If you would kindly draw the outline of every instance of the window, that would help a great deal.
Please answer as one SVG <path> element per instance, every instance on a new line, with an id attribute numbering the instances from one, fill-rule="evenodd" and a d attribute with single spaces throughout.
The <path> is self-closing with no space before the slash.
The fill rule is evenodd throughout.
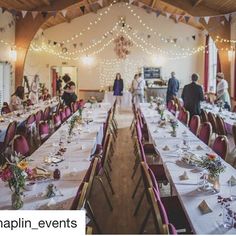
<path id="1" fill-rule="evenodd" d="M 11 75 L 11 65 L 7 63 L 3 62 L 0 62 L 0 106 L 2 106 L 3 102 L 10 102 L 10 93 Z"/>
<path id="2" fill-rule="evenodd" d="M 213 92 L 217 91 L 216 90 L 216 82 L 217 64 L 217 49 L 214 42 L 210 36 L 209 41 L 209 78 L 208 91 Z"/>

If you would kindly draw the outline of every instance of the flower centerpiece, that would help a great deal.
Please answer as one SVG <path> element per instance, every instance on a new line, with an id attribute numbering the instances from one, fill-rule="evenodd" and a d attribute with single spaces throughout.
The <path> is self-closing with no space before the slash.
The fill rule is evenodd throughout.
<path id="1" fill-rule="evenodd" d="M 83 99 L 81 99 L 80 101 L 79 99 L 78 105 L 78 109 L 80 117 L 82 117 L 82 114 L 84 107 L 85 104 Z"/>
<path id="2" fill-rule="evenodd" d="M 13 209 L 20 209 L 23 205 L 23 196 L 22 192 L 25 186 L 26 181 L 27 177 L 28 179 L 32 178 L 33 174 L 32 170 L 28 167 L 28 164 L 24 157 L 16 154 L 5 161 L 7 162 L 1 167 L 0 172 L 0 178 L 3 182 L 7 182 L 10 189 L 11 189 L 12 193 L 12 205 Z"/>
<path id="3" fill-rule="evenodd" d="M 159 110 L 159 106 L 163 104 L 164 104 L 164 99 L 160 97 L 158 97 L 156 98 L 157 110 Z"/>
<path id="4" fill-rule="evenodd" d="M 77 125 L 79 120 L 80 122 L 81 118 L 82 117 L 75 115 L 74 116 L 73 115 L 71 119 L 70 119 L 68 132 L 68 136 L 71 137 L 73 133 L 73 129 L 74 129 L 76 125 L 76 123 Z"/>
<path id="5" fill-rule="evenodd" d="M 206 158 L 205 158 L 200 162 L 198 166 L 207 169 L 209 174 L 208 177 L 208 182 L 212 183 L 215 190 L 219 191 L 220 185 L 219 181 L 219 177 L 220 173 L 224 172 L 226 167 L 225 166 L 222 162 L 220 157 L 217 157 L 216 154 L 208 154 Z"/>
<path id="6" fill-rule="evenodd" d="M 176 129 L 178 126 L 178 121 L 175 119 L 171 119 L 170 122 L 170 124 L 172 128 L 172 136 L 175 137 L 176 137 Z"/>

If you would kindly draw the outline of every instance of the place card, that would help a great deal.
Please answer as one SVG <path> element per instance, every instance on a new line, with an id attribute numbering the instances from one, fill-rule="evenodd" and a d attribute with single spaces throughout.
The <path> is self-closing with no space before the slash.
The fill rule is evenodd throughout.
<path id="1" fill-rule="evenodd" d="M 229 185 L 230 184 L 231 186 L 235 186 L 236 184 L 236 178 L 234 176 L 230 176 L 232 177 L 227 181 Z"/>
<path id="2" fill-rule="evenodd" d="M 205 200 L 203 200 L 199 205 L 198 207 L 200 210 L 202 214 L 207 214 L 212 212 L 212 211 Z"/>
<path id="3" fill-rule="evenodd" d="M 179 178 L 181 181 L 186 180 L 190 179 L 189 178 L 186 171 L 185 170 L 183 174 L 179 176 Z"/>
<path id="4" fill-rule="evenodd" d="M 170 149 L 167 145 L 162 149 L 165 151 L 169 151 Z"/>

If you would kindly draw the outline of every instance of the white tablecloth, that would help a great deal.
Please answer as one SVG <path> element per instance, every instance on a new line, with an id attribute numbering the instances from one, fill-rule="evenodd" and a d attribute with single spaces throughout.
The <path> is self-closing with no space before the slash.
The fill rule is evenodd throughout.
<path id="1" fill-rule="evenodd" d="M 31 158 L 30 167 L 42 167 L 52 172 L 57 168 L 60 170 L 61 174 L 60 180 L 50 180 L 37 183 L 34 190 L 30 191 L 25 191 L 24 205 L 22 209 L 28 210 L 45 209 L 68 209 L 72 201 L 75 196 L 79 186 L 90 164 L 90 156 L 93 152 L 97 144 L 101 144 L 103 133 L 103 124 L 106 120 L 107 112 L 110 107 L 110 105 L 97 104 L 97 108 L 89 109 L 85 109 L 83 112 L 83 116 L 93 118 L 93 122 L 86 126 L 79 126 L 81 130 L 79 135 L 79 130 L 75 128 L 75 135 L 70 143 L 65 142 L 66 151 L 63 155 L 64 161 L 57 164 L 49 165 L 44 162 L 46 156 L 48 156 L 58 150 L 57 144 L 58 145 L 63 133 L 68 133 L 68 124 L 66 123 L 61 127 L 41 146 L 31 155 L 30 160 Z M 4 182 L 0 181 L 1 196 L 0 197 L 0 210 L 11 209 L 11 192 L 8 186 Z M 57 195 L 51 199 L 46 198 L 45 194 L 47 186 L 52 182 L 58 189 Z"/>
<path id="2" fill-rule="evenodd" d="M 31 114 L 35 114 L 36 112 L 40 110 L 44 111 L 45 108 L 49 106 L 51 108 L 56 108 L 56 107 L 58 104 L 59 103 L 55 101 L 49 102 L 50 101 L 46 101 L 32 106 L 25 112 L 15 111 L 11 113 L 4 115 L 3 114 L 4 120 L 4 122 L 0 122 L 0 142 L 3 142 L 4 140 L 6 130 L 10 122 L 15 121 L 19 124 L 18 125 L 24 122 Z M 19 115 L 21 116 L 17 116 L 17 113 L 24 113 Z"/>
<path id="3" fill-rule="evenodd" d="M 125 92 L 124 90 L 123 95 L 121 99 L 121 108 L 126 109 L 128 109 L 132 107 L 132 94 L 130 92 L 126 91 Z M 104 98 L 103 102 L 113 104 L 115 101 L 116 97 L 114 95 L 113 97 L 113 92 L 105 92 Z"/>
<path id="4" fill-rule="evenodd" d="M 230 197 L 230 188 L 227 182 L 232 175 L 236 178 L 236 170 L 231 166 L 225 162 L 226 170 L 220 176 L 221 189 L 219 194 L 198 191 L 199 171 L 186 165 L 180 161 L 180 150 L 179 146 L 183 145 L 183 140 L 185 140 L 189 143 L 190 149 L 189 151 L 199 155 L 204 155 L 207 153 L 212 153 L 213 151 L 193 134 L 189 130 L 189 129 L 180 123 L 177 129 L 177 137 L 171 137 L 171 128 L 169 124 L 164 128 L 157 127 L 160 117 L 155 110 L 149 108 L 149 104 L 141 104 L 141 110 L 145 117 L 147 123 L 150 136 L 161 156 L 168 178 L 173 185 L 176 191 L 180 201 L 192 227 L 196 234 L 236 234 L 236 229 L 233 228 L 229 230 L 225 229 L 222 225 L 223 219 L 221 213 L 222 213 L 222 209 L 217 201 L 217 196 L 220 195 L 226 197 Z M 214 212 L 203 215 L 198 208 L 198 206 L 204 199 L 213 211 Z M 188 180 L 182 181 L 178 177 L 184 173 L 185 170 L 189 178 Z M 231 208 L 236 212 L 236 201 L 231 202 Z M 166 145 L 169 147 L 170 151 L 164 151 L 163 149 Z M 197 146 L 201 145 L 203 150 L 198 151 Z M 236 186 L 232 187 L 232 191 L 236 193 Z M 164 112 L 171 117 L 172 115 L 167 111 Z"/>

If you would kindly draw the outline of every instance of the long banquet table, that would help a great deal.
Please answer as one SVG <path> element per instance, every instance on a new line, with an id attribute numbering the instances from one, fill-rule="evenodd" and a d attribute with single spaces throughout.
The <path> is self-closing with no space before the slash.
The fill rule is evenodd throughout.
<path id="1" fill-rule="evenodd" d="M 70 143 L 67 142 L 68 127 L 69 123 L 65 122 L 52 136 L 31 155 L 28 159 L 31 167 L 40 167 L 52 172 L 56 169 L 60 169 L 61 177 L 58 181 L 51 178 L 41 181 L 36 181 L 34 188 L 30 191 L 24 191 L 24 201 L 23 210 L 50 209 L 68 209 L 87 170 L 90 164 L 90 156 L 93 152 L 97 144 L 101 144 L 103 133 L 103 124 L 106 120 L 107 116 L 107 112 L 111 104 L 99 103 L 96 108 L 91 108 L 89 106 L 83 110 L 83 117 L 85 120 L 94 119 L 91 123 L 79 126 L 73 129 L 74 135 Z M 11 192 L 6 183 L 0 181 L 0 210 L 6 210 L 11 209 Z M 57 164 L 49 164 L 45 163 L 45 157 L 54 157 L 58 149 L 59 142 L 64 140 L 64 145 L 67 149 L 63 156 L 64 161 Z M 48 184 L 54 184 L 57 190 L 54 198 L 46 198 L 46 192 Z M 75 113 L 72 117 L 79 114 Z"/>
<path id="2" fill-rule="evenodd" d="M 232 133 L 232 127 L 236 122 L 236 114 L 235 112 L 231 112 L 227 110 L 224 110 L 220 112 L 218 111 L 221 109 L 214 104 L 213 105 L 205 102 L 202 102 L 201 104 L 201 108 L 207 112 L 211 112 L 216 115 L 219 115 L 224 121 L 226 125 L 227 131 L 231 133 Z"/>
<path id="3" fill-rule="evenodd" d="M 28 110 L 24 112 L 22 111 L 15 111 L 9 114 L 3 115 L 4 121 L 0 122 L 0 142 L 3 142 L 5 135 L 6 130 L 10 122 L 15 121 L 19 124 L 23 123 L 31 114 L 35 114 L 36 112 L 40 110 L 45 111 L 43 110 L 47 107 L 51 107 L 49 108 L 53 109 L 58 105 L 58 101 L 57 101 L 54 99 L 50 101 L 41 102 L 32 106 L 28 108 Z M 17 115 L 20 114 L 19 116 Z"/>
<path id="4" fill-rule="evenodd" d="M 231 188 L 230 187 L 227 182 L 233 175 L 236 179 L 236 170 L 227 163 L 223 161 L 226 167 L 225 171 L 220 176 L 220 182 L 221 186 L 219 195 L 210 191 L 206 192 L 198 190 L 198 183 L 200 175 L 200 170 L 185 164 L 181 159 L 181 154 L 183 145 L 183 141 L 187 142 L 189 146 L 189 151 L 199 156 L 203 156 L 207 153 L 213 153 L 213 151 L 193 134 L 191 132 L 188 128 L 179 122 L 177 130 L 177 137 L 171 137 L 171 129 L 170 124 L 163 128 L 159 127 L 158 122 L 160 120 L 160 116 L 156 110 L 149 108 L 149 104 L 141 104 L 140 107 L 147 123 L 150 137 L 160 155 L 169 180 L 178 196 L 184 210 L 193 229 L 196 234 L 236 234 L 236 229 L 227 229 L 223 227 L 222 209 L 217 200 L 217 196 L 220 195 L 223 197 L 230 197 L 230 193 L 236 193 L 236 185 Z M 212 210 L 211 213 L 203 215 L 199 209 L 198 206 L 204 199 Z M 185 170 L 189 178 L 188 180 L 181 181 L 179 177 Z M 234 200 L 231 204 L 231 208 L 236 212 L 236 201 Z M 166 116 L 172 117 L 172 114 L 167 111 L 164 112 Z M 165 146 L 168 146 L 169 150 L 165 151 Z M 151 164 L 155 164 L 156 161 L 153 159 Z"/>

